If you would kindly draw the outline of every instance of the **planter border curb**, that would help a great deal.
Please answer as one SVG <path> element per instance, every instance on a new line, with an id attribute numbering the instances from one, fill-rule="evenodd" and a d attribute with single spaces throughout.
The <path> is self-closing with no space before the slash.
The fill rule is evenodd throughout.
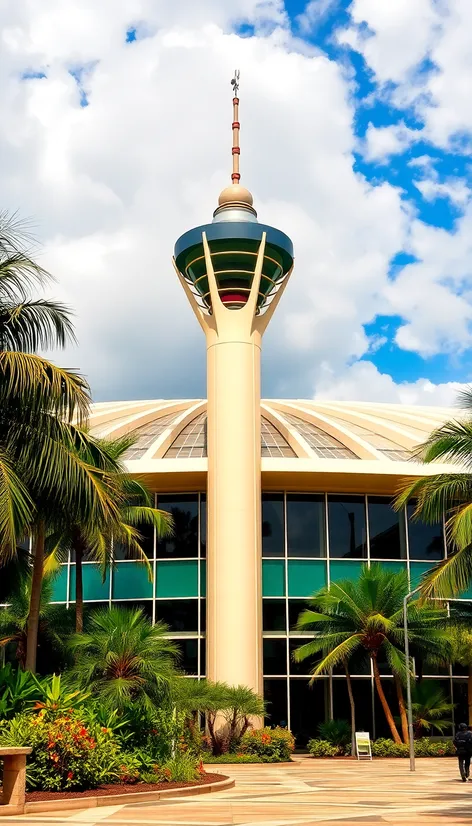
<path id="1" fill-rule="evenodd" d="M 21 814 L 49 813 L 54 814 L 55 811 L 86 809 L 114 805 L 124 805 L 133 803 L 150 802 L 173 797 L 182 797 L 209 793 L 231 788 L 236 784 L 233 778 L 221 776 L 225 779 L 195 786 L 185 786 L 180 788 L 141 792 L 133 792 L 116 795 L 103 795 L 78 798 L 69 798 L 63 799 L 25 802 L 24 812 L 12 811 L 13 807 L 9 806 L 0 806 L 0 817 Z"/>

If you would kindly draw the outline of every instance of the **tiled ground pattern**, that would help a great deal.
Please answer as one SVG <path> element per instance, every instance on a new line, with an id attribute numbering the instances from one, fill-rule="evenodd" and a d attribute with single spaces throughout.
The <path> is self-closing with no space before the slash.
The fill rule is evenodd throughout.
<path id="1" fill-rule="evenodd" d="M 85 810 L 4 819 L 0 822 L 37 826 L 49 823 L 61 826 L 73 826 L 77 823 L 122 826 L 230 826 L 237 824 L 264 826 L 321 826 L 325 825 L 356 826 L 380 824 L 427 826 L 472 824 L 472 782 L 466 785 L 459 782 L 456 759 L 418 759 L 416 774 L 409 773 L 408 762 L 403 760 L 381 760 L 360 763 L 338 760 L 331 761 L 300 758 L 290 765 L 221 767 L 237 781 L 234 788 L 212 794 L 152 803 L 122 805 Z"/>

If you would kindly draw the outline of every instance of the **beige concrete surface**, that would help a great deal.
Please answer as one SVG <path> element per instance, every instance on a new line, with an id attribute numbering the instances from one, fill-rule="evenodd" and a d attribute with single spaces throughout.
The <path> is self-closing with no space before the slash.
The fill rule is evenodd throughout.
<path id="1" fill-rule="evenodd" d="M 139 804 L 117 805 L 90 810 L 47 813 L 33 817 L 26 815 L 1 821 L 32 826 L 49 823 L 64 826 L 75 823 L 104 824 L 111 826 L 149 826 L 234 826 L 296 826 L 326 825 L 358 826 L 374 824 L 391 824 L 395 826 L 457 826 L 472 823 L 472 783 L 464 784 L 459 781 L 456 759 L 417 759 L 417 773 L 410 774 L 407 760 L 380 760 L 360 763 L 343 760 L 313 760 L 309 758 L 299 758 L 291 765 L 242 765 L 224 767 L 228 774 L 236 780 L 236 787 L 209 795 Z"/>

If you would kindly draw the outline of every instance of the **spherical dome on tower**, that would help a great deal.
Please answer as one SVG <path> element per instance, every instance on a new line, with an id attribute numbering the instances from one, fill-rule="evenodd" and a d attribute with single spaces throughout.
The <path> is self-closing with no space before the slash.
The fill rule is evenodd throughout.
<path id="1" fill-rule="evenodd" d="M 253 198 L 249 190 L 239 184 L 232 184 L 224 189 L 220 194 L 218 200 L 218 205 L 223 206 L 227 204 L 244 204 L 251 207 L 253 206 Z"/>

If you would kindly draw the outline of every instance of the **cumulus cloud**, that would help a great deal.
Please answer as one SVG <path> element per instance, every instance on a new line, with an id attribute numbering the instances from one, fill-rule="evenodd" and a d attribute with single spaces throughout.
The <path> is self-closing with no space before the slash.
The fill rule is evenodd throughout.
<path id="1" fill-rule="evenodd" d="M 405 382 L 395 383 L 390 375 L 380 372 L 371 362 L 361 361 L 348 368 L 341 376 L 337 376 L 326 366 L 321 366 L 314 399 L 329 399 L 343 401 L 377 401 L 410 405 L 423 405 L 452 406 L 456 404 L 460 391 L 465 389 L 468 385 L 457 382 L 450 382 L 435 384 L 426 378 L 421 378 L 414 382 Z"/>
<path id="2" fill-rule="evenodd" d="M 382 127 L 375 127 L 371 124 L 368 126 L 364 140 L 362 142 L 362 149 L 364 157 L 367 161 L 387 162 L 392 155 L 403 153 L 419 136 L 419 131 L 410 129 L 402 122 L 398 124 Z"/>
<path id="3" fill-rule="evenodd" d="M 253 192 L 260 219 L 283 229 L 294 239 L 297 268 L 265 339 L 265 393 L 311 395 L 322 363 L 336 376 L 345 375 L 346 365 L 377 348 L 378 338 L 367 336 L 363 327 L 379 313 L 399 313 L 404 319 L 397 343 L 424 354 L 468 346 L 470 315 L 462 261 L 468 261 L 469 219 L 465 217 L 456 237 L 432 232 L 415 219 L 398 189 L 388 184 L 373 185 L 354 169 L 355 136 L 352 82 L 343 67 L 291 33 L 283 0 L 179 0 L 133 0 L 93 2 L 89 0 L 24 0 L 0 7 L 3 77 L 0 89 L 0 168 L 3 206 L 37 218 L 37 232 L 45 247 L 40 261 L 59 277 L 54 293 L 75 307 L 80 347 L 57 357 L 88 374 L 96 398 L 192 396 L 204 394 L 204 341 L 170 264 L 174 241 L 183 231 L 210 220 L 219 191 L 227 184 L 230 164 L 231 76 L 235 65 L 241 68 L 242 180 Z M 392 283 L 388 275 L 391 258 L 406 247 L 418 260 Z M 356 2 L 359 19 L 376 5 Z M 250 38 L 236 34 L 243 22 L 253 28 Z M 369 144 L 375 148 L 384 138 L 372 133 Z M 126 43 L 126 32 L 136 30 L 136 40 Z M 365 378 L 372 399 L 378 390 Z"/>

